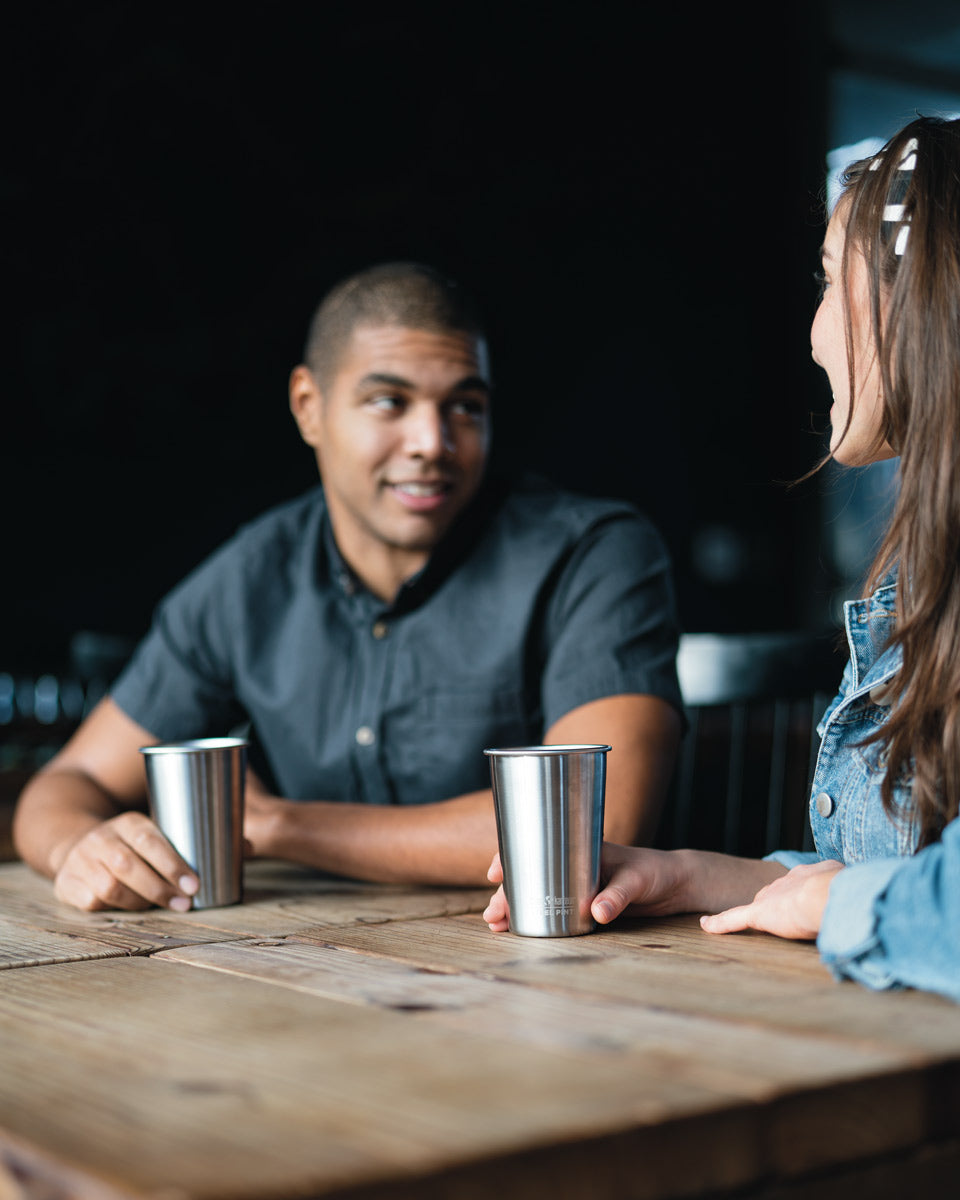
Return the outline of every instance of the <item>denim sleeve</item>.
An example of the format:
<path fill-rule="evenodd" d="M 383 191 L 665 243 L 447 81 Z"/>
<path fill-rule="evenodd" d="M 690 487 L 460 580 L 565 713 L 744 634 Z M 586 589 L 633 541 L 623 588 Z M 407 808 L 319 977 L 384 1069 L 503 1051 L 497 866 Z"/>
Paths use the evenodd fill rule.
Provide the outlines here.
<path fill-rule="evenodd" d="M 909 857 L 880 859 L 848 866 L 833 879 L 817 945 L 823 960 L 837 978 L 853 979 L 873 989 L 909 987 L 938 992 L 960 1002 L 960 818 L 949 823 L 940 841 Z"/>
<path fill-rule="evenodd" d="M 820 856 L 814 851 L 807 852 L 803 851 L 781 850 L 765 856 L 764 861 L 778 862 L 789 870 L 797 866 L 816 863 L 820 860 Z"/>

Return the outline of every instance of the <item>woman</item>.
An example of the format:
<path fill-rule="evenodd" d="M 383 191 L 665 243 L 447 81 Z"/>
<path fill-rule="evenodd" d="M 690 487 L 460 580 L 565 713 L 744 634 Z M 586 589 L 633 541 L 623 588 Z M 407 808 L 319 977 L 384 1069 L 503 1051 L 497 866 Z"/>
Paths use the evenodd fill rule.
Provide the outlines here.
<path fill-rule="evenodd" d="M 602 889 L 593 903 L 594 918 L 604 925 L 626 909 L 637 915 L 705 911 L 701 927 L 716 934 L 751 928 L 790 938 L 816 939 L 822 958 L 837 977 L 855 979 L 870 987 L 912 986 L 960 998 L 960 378 L 960 122 L 921 117 L 892 138 L 879 154 L 850 168 L 823 245 L 823 294 L 811 330 L 813 357 L 826 370 L 834 393 L 830 454 L 851 467 L 899 455 L 900 487 L 891 524 L 871 569 L 863 599 L 845 605 L 850 657 L 838 695 L 825 714 L 810 807 L 816 854 L 781 852 L 762 862 L 691 850 L 664 852 L 605 844 Z M 502 888 L 483 914 L 495 932 L 508 928 Z M 502 878 L 495 859 L 489 878 Z"/>

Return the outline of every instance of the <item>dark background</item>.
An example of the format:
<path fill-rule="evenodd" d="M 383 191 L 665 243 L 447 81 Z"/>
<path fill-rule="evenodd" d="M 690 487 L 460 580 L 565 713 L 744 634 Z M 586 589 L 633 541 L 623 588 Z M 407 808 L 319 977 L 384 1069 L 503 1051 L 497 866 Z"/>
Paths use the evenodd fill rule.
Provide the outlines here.
<path fill-rule="evenodd" d="M 784 486 L 816 462 L 823 440 L 811 432 L 811 411 L 825 412 L 829 396 L 809 358 L 825 132 L 826 15 L 820 2 L 763 8 L 732 4 L 715 13 L 648 5 L 280 4 L 245 17 L 232 5 L 44 3 L 6 19 L 3 272 L 9 304 L 0 462 L 4 507 L 0 670 L 56 670 L 78 629 L 140 635 L 159 596 L 244 520 L 312 485 L 316 469 L 286 410 L 286 383 L 316 301 L 341 275 L 382 258 L 417 257 L 449 270 L 478 294 L 490 327 L 496 385 L 495 438 L 502 461 L 532 466 L 579 490 L 634 498 L 661 527 L 674 557 L 683 625 L 693 631 L 821 626 L 831 582 L 821 560 L 817 485 Z"/>

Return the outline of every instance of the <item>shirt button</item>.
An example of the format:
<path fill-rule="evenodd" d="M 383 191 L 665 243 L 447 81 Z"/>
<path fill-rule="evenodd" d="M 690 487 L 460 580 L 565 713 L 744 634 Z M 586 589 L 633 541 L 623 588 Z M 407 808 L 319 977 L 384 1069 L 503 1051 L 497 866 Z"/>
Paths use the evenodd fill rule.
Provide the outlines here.
<path fill-rule="evenodd" d="M 356 742 L 362 746 L 369 746 L 373 744 L 375 740 L 375 735 L 373 730 L 369 726 L 363 725 L 356 730 L 355 737 Z"/>
<path fill-rule="evenodd" d="M 823 792 L 818 794 L 815 800 L 815 806 L 818 813 L 821 817 L 827 818 L 831 816 L 835 807 L 833 799 L 829 794 Z"/>
<path fill-rule="evenodd" d="M 388 631 L 388 626 L 386 622 L 378 619 L 372 626 L 372 634 L 374 638 L 379 640 L 385 637 Z"/>

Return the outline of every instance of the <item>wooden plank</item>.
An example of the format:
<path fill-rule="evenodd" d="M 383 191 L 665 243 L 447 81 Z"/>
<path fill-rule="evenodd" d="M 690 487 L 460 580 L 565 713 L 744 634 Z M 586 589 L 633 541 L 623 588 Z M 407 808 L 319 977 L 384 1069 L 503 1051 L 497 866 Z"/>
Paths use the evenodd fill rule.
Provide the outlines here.
<path fill-rule="evenodd" d="M 343 929 L 326 935 L 327 942 L 431 969 L 464 971 L 605 999 L 616 999 L 651 1007 L 669 1006 L 670 1010 L 781 1029 L 901 1047 L 920 1061 L 960 1058 L 960 1006 L 936 995 L 905 991 L 871 992 L 853 983 L 837 984 L 817 959 L 815 947 L 759 934 L 719 936 L 703 933 L 694 917 L 669 917 L 630 922 L 618 934 L 604 933 L 569 939 L 533 939 L 491 934 L 478 916 L 465 916 L 438 923 L 430 920 L 394 923 L 388 928 Z M 795 966 L 783 960 L 795 954 Z"/>
<path fill-rule="evenodd" d="M 848 1080 L 911 1064 L 913 1056 L 895 1048 L 844 1043 L 831 1035 L 798 1035 L 642 1007 L 633 1002 L 558 992 L 473 975 L 439 972 L 338 947 L 289 939 L 272 942 L 240 942 L 173 949 L 157 957 L 267 982 L 343 1002 L 409 1012 L 438 1025 L 556 1051 L 618 1056 L 624 1068 L 667 1078 L 683 1078 L 701 1088 L 761 1101 L 795 1088 Z"/>
<path fill-rule="evenodd" d="M 581 937 L 561 938 L 527 938 L 506 934 L 492 934 L 479 916 L 466 915 L 447 921 L 422 920 L 393 923 L 388 930 L 362 928 L 330 932 L 329 939 L 339 944 L 440 969 L 507 972 L 544 967 L 562 970 L 565 966 L 600 965 L 638 959 L 646 963 L 682 962 L 686 967 L 716 981 L 723 969 L 741 969 L 770 976 L 772 987 L 779 992 L 787 979 L 789 988 L 808 986 L 818 989 L 832 979 L 821 963 L 813 946 L 760 935 L 718 937 L 703 933 L 695 917 L 684 916 L 627 922 L 616 928 Z M 305 931 L 296 931 L 291 937 L 311 938 Z"/>
<path fill-rule="evenodd" d="M 134 1200 L 134 1194 L 125 1188 L 90 1176 L 50 1154 L 8 1133 L 0 1132 L 0 1200 L 73 1200 L 76 1196 L 87 1200 Z"/>
<path fill-rule="evenodd" d="M 332 945 L 297 945 L 303 939 L 295 938 L 265 946 L 247 943 L 176 950 L 163 957 L 269 981 L 349 1002 L 407 1009 L 436 1025 L 575 1054 L 584 1051 L 617 1056 L 626 1073 L 672 1081 L 772 1105 L 765 1117 L 763 1154 L 778 1174 L 797 1174 L 844 1157 L 867 1157 L 916 1144 L 940 1129 L 930 1125 L 931 1097 L 938 1081 L 912 1069 L 917 1060 L 914 1048 L 838 1037 L 827 1020 L 815 1034 L 793 1034 L 758 1023 L 674 1013 L 646 1007 L 626 998 L 610 1001 L 596 992 L 580 996 L 484 977 L 442 973 L 390 959 L 379 960 Z M 805 986 L 789 971 L 782 977 L 780 1003 L 789 1004 L 790 990 Z M 576 959 L 560 958 L 565 981 Z M 543 941 L 534 941 L 536 961 L 542 963 Z M 570 950 L 583 942 L 562 942 Z"/>
<path fill-rule="evenodd" d="M 253 980 L 155 958 L 128 958 L 9 972 L 0 993 L 0 1127 L 13 1136 L 4 1151 L 9 1163 L 24 1142 L 50 1155 L 54 1174 L 66 1165 L 91 1177 L 90 1196 L 107 1184 L 141 1197 L 168 1190 L 179 1197 L 230 1198 L 324 1195 L 358 1185 L 403 1183 L 468 1163 L 493 1186 L 497 1160 L 569 1142 L 588 1142 L 684 1119 L 692 1121 L 701 1149 L 684 1164 L 659 1155 L 651 1138 L 645 1169 L 691 1184 L 741 1185 L 756 1177 L 762 1165 L 757 1156 L 757 1110 L 678 1080 L 624 1071 L 616 1055 L 544 1049 L 434 1023 L 411 1014 L 344 1003 Z"/>
<path fill-rule="evenodd" d="M 157 912 L 135 913 L 104 912 L 86 913 L 55 901 L 51 883 L 20 863 L 0 866 L 0 968 L 23 967 L 149 952 L 185 942 L 210 940 L 211 934 L 206 929 L 198 932 L 176 915 Z"/>
<path fill-rule="evenodd" d="M 352 925 L 382 924 L 425 917 L 437 918 L 482 912 L 489 900 L 490 888 L 432 888 L 381 884 L 335 878 L 288 864 L 263 864 L 271 874 L 264 876 L 254 870 L 259 864 L 251 863 L 248 869 L 244 904 L 190 915 L 202 920 L 209 929 L 246 936 L 283 936 L 290 933 Z"/>
<path fill-rule="evenodd" d="M 100 939 L 62 931 L 51 931 L 25 926 L 0 915 L 0 970 L 13 967 L 28 967 L 61 962 L 119 956 L 132 952 L 115 944 L 106 944 Z"/>
<path fill-rule="evenodd" d="M 106 911 L 87 914 L 55 901 L 51 883 L 37 875 L 22 863 L 0 866 L 0 968 L 31 966 L 129 954 L 145 954 L 175 946 L 254 936 L 280 936 L 295 931 L 307 931 L 356 923 L 378 923 L 398 919 L 480 911 L 489 897 L 489 889 L 422 889 L 391 887 L 346 880 L 335 880 L 289 864 L 258 862 L 249 864 L 244 905 L 181 914 L 155 909 L 139 912 Z"/>
<path fill-rule="evenodd" d="M 128 958 L 121 939 L 143 934 L 136 921 L 166 921 L 168 914 L 82 914 L 52 906 L 63 938 L 99 937 L 99 918 L 117 918 L 115 958 L 5 971 L 0 991 L 0 1184 L 25 1181 L 29 1198 L 198 1197 L 358 1196 L 356 1188 L 392 1200 L 471 1200 L 495 1188 L 502 1198 L 551 1187 L 564 1197 L 679 1196 L 733 1188 L 765 1189 L 912 1150 L 960 1134 L 960 1008 L 936 997 L 910 993 L 875 994 L 830 980 L 812 948 L 759 935 L 710 937 L 690 917 L 627 922 L 589 938 L 540 940 L 491 935 L 477 915 L 434 916 L 436 909 L 484 903 L 488 891 L 432 893 L 349 885 L 279 869 L 251 905 L 290 933 L 262 938 L 190 923 L 209 914 L 168 917 L 197 942 L 158 952 L 157 934 L 141 958 Z M 21 907 L 10 918 L 42 930 L 51 903 L 0 869 L 0 882 Z M 286 903 L 313 909 L 314 922 L 287 924 Z M 406 902 L 418 919 L 400 920 Z"/>
<path fill-rule="evenodd" d="M 565 938 L 526 938 L 508 934 L 491 934 L 481 919 L 471 916 L 467 922 L 440 926 L 410 925 L 410 938 L 423 937 L 437 961 L 448 961 L 453 966 L 467 966 L 471 956 L 479 956 L 482 962 L 493 964 L 568 960 L 597 962 L 621 957 L 623 951 L 634 956 L 638 951 L 649 952 L 655 957 L 682 957 L 685 962 L 713 965 L 730 964 L 756 967 L 782 975 L 789 974 L 819 985 L 831 978 L 811 942 L 794 942 L 751 931 L 742 934 L 721 936 L 704 934 L 695 915 L 681 915 L 673 917 L 625 920 L 588 936 Z M 358 931 L 358 940 L 367 944 L 365 931 Z M 386 947 L 392 940 L 388 934 L 379 942 Z"/>

